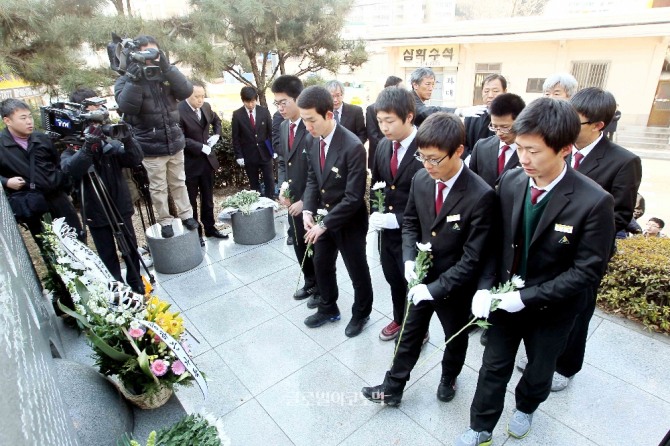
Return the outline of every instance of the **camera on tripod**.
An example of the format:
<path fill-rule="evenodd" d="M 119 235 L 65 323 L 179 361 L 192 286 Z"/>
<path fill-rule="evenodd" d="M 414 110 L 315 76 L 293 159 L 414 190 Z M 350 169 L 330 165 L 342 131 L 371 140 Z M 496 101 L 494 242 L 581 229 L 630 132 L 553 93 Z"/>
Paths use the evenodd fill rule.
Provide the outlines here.
<path fill-rule="evenodd" d="M 134 62 L 138 63 L 142 68 L 143 77 L 147 80 L 152 81 L 162 80 L 162 73 L 159 67 L 154 65 L 146 65 L 146 61 L 155 61 L 160 57 L 160 53 L 158 49 L 154 48 L 148 48 L 141 50 L 137 41 L 127 38 L 123 39 L 114 33 L 112 33 L 112 42 L 108 44 L 107 49 L 110 62 L 110 68 L 115 71 L 122 73 L 126 71 L 129 65 Z"/>
<path fill-rule="evenodd" d="M 109 114 L 104 105 L 107 100 L 97 97 L 84 99 L 81 104 L 70 102 L 57 102 L 50 105 L 41 107 L 41 115 L 42 125 L 48 135 L 53 139 L 71 145 L 80 146 L 84 143 L 87 130 L 90 126 L 99 126 L 104 136 L 114 139 L 120 140 L 130 136 L 130 131 L 126 123 L 113 124 L 109 123 Z M 87 111 L 88 106 L 99 106 L 97 110 Z"/>

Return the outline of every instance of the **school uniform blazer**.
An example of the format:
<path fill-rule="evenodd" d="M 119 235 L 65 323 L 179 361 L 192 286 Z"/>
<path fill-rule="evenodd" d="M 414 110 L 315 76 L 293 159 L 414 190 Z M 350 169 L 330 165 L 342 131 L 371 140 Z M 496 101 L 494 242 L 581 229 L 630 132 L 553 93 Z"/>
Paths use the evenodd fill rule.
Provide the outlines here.
<path fill-rule="evenodd" d="M 362 108 L 358 106 L 345 103 L 343 103 L 340 118 L 340 124 L 353 133 L 359 138 L 363 145 L 367 140 L 367 132 Z"/>
<path fill-rule="evenodd" d="M 221 135 L 222 127 L 221 121 L 217 114 L 212 111 L 210 104 L 205 102 L 200 109 L 204 123 L 199 120 L 197 115 L 186 101 L 181 101 L 178 105 L 178 109 L 180 116 L 180 125 L 183 131 L 185 137 L 184 168 L 186 175 L 190 177 L 201 175 L 207 168 L 216 171 L 219 167 L 219 163 L 214 150 L 207 156 L 202 151 L 202 147 L 207 141 L 210 135 L 209 130 L 212 125 L 212 134 L 216 134 Z"/>
<path fill-rule="evenodd" d="M 625 230 L 632 219 L 638 190 L 641 182 L 642 172 L 641 161 L 638 156 L 603 137 L 582 161 L 576 171 L 585 175 L 593 180 L 614 197 L 614 210 L 615 226 L 617 231 Z"/>
<path fill-rule="evenodd" d="M 526 307 L 523 311 L 535 311 L 551 319 L 574 316 L 585 307 L 604 274 L 612 250 L 615 233 L 614 222 L 614 201 L 611 195 L 590 179 L 576 172 L 568 165 L 565 176 L 554 188 L 530 242 L 524 288 L 520 290 L 521 298 Z M 529 187 L 528 177 L 522 169 L 513 169 L 501 177 L 497 191 L 502 215 L 501 260 L 498 271 L 501 282 L 508 281 L 517 270 L 523 247 L 522 232 L 525 197 Z"/>
<path fill-rule="evenodd" d="M 475 144 L 471 156 L 469 167 L 473 172 L 477 174 L 488 184 L 494 189 L 499 179 L 498 171 L 498 155 L 500 139 L 496 136 L 492 136 L 488 138 L 480 140 Z M 521 166 L 516 151 L 513 152 L 503 169 L 503 174 L 508 170 Z"/>
<path fill-rule="evenodd" d="M 256 106 L 255 111 L 255 128 L 252 129 L 248 111 L 243 105 L 241 108 L 234 111 L 232 117 L 232 136 L 234 152 L 237 159 L 244 158 L 245 163 L 257 164 L 272 161 L 272 156 L 266 144 L 266 140 L 270 140 L 272 133 L 272 118 L 267 108 L 260 106 Z"/>
<path fill-rule="evenodd" d="M 383 180 L 386 184 L 384 191 L 386 212 L 395 214 L 399 227 L 402 228 L 404 212 L 408 200 L 412 179 L 417 171 L 421 170 L 423 166 L 419 161 L 414 158 L 417 148 L 416 137 L 407 149 L 399 165 L 395 178 L 391 176 L 390 162 L 393 152 L 393 142 L 384 137 L 378 144 L 375 160 L 372 171 L 372 185 Z M 374 192 L 371 190 L 371 200 L 374 199 Z"/>
<path fill-rule="evenodd" d="M 364 197 L 367 192 L 366 184 L 367 174 L 365 159 L 366 155 L 365 149 L 359 139 L 351 132 L 341 125 L 337 125 L 326 157 L 323 173 L 320 167 L 320 138 L 314 138 L 308 152 L 309 165 L 307 182 L 303 198 L 304 209 L 316 214 L 317 209 L 325 209 L 329 213 L 322 221 L 328 230 L 337 231 L 345 226 L 360 225 L 367 230 L 368 218 Z"/>
<path fill-rule="evenodd" d="M 296 128 L 295 133 L 295 137 L 292 149 L 289 150 L 288 143 L 289 129 L 290 121 L 286 120 L 281 123 L 279 136 L 278 157 L 278 174 L 280 184 L 285 181 L 289 183 L 289 188 L 293 202 L 302 200 L 307 181 L 308 169 L 308 151 L 313 141 L 312 136 L 308 133 L 302 119 Z"/>
<path fill-rule="evenodd" d="M 436 185 L 425 169 L 419 170 L 413 178 L 402 226 L 403 248 L 403 261 L 415 260 L 417 253 L 416 242 L 431 243 L 432 247 L 432 265 L 424 282 L 434 299 L 445 299 L 449 302 L 461 306 L 469 306 L 473 295 L 478 286 L 483 286 L 483 267 L 488 259 L 497 215 L 496 198 L 495 192 L 478 176 L 470 171 L 467 166 L 463 166 L 463 170 L 444 201 L 440 213 L 436 216 L 435 209 Z M 488 276 L 486 286 L 490 286 L 491 280 Z"/>
<path fill-rule="evenodd" d="M 461 157 L 464 159 L 470 154 L 471 154 L 475 145 L 480 139 L 484 139 L 496 135 L 487 128 L 491 122 L 491 116 L 486 112 L 477 117 L 467 117 L 464 119 L 464 123 L 466 130 L 466 136 L 465 149 Z"/>

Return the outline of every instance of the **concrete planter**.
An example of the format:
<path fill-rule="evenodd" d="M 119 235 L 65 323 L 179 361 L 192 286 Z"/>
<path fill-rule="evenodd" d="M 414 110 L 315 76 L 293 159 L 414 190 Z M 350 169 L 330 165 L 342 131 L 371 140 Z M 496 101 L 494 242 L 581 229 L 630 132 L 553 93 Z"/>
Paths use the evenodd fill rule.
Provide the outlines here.
<path fill-rule="evenodd" d="M 175 218 L 172 223 L 174 236 L 170 238 L 162 238 L 160 225 L 157 223 L 146 230 L 146 239 L 152 256 L 154 269 L 159 273 L 168 274 L 175 274 L 184 272 L 194 268 L 200 264 L 204 257 L 204 253 L 200 245 L 198 234 L 196 230 L 188 230 L 183 227 L 181 220 Z"/>
<path fill-rule="evenodd" d="M 254 210 L 248 216 L 240 212 L 236 212 L 231 215 L 233 236 L 235 243 L 246 245 L 253 245 L 265 243 L 273 239 L 275 235 L 274 218 L 274 213 L 272 207 Z"/>

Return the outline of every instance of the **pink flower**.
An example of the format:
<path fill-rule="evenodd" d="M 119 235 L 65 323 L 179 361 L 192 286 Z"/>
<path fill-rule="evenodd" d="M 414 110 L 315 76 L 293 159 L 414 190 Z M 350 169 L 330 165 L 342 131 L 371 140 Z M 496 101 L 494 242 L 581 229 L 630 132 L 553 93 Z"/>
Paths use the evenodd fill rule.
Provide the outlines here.
<path fill-rule="evenodd" d="M 179 360 L 176 361 L 172 363 L 172 371 L 175 375 L 179 376 L 183 374 L 186 370 L 186 369 L 183 363 Z"/>
<path fill-rule="evenodd" d="M 157 334 L 155 334 L 153 339 L 155 343 L 159 343 L 163 341 L 162 340 L 161 337 Z"/>
<path fill-rule="evenodd" d="M 141 338 L 145 333 L 145 332 L 146 331 L 141 328 L 131 328 L 128 332 L 130 336 L 137 339 L 137 338 Z"/>
<path fill-rule="evenodd" d="M 169 365 L 166 361 L 162 360 L 156 360 L 151 363 L 151 370 L 154 375 L 159 377 L 164 375 L 168 372 Z"/>

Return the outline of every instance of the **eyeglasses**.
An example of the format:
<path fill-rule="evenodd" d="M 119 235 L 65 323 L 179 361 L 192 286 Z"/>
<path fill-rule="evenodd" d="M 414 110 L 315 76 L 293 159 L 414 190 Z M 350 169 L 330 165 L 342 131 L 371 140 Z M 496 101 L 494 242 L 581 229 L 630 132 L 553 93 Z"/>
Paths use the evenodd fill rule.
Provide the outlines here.
<path fill-rule="evenodd" d="M 587 121 L 585 122 L 581 122 L 581 125 L 586 125 L 595 123 L 592 121 Z"/>
<path fill-rule="evenodd" d="M 448 155 L 446 155 L 440 159 L 438 160 L 425 158 L 422 154 L 418 153 L 417 152 L 414 156 L 415 159 L 422 163 L 422 164 L 427 163 L 435 167 L 439 165 L 444 159 L 448 157 Z"/>
<path fill-rule="evenodd" d="M 503 127 L 491 125 L 489 125 L 488 128 L 491 131 L 495 133 L 499 132 L 502 134 L 507 134 L 513 131 L 511 127 Z"/>
<path fill-rule="evenodd" d="M 278 108 L 283 108 L 287 106 L 291 101 L 290 99 L 283 99 L 285 100 L 278 101 L 274 101 L 273 104 Z"/>

